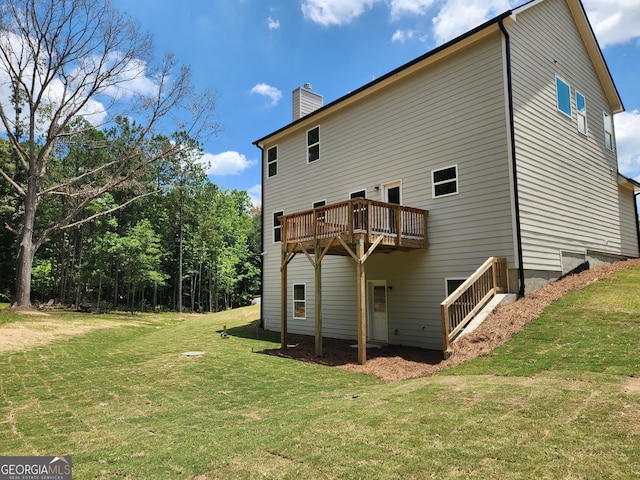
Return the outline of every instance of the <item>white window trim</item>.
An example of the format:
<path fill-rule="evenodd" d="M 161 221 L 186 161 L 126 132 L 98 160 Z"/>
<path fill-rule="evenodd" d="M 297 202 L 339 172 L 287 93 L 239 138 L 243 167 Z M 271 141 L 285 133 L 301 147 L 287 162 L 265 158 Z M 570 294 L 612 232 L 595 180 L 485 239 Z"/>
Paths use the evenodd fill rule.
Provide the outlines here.
<path fill-rule="evenodd" d="M 325 199 L 321 200 L 320 200 L 312 202 L 311 208 L 318 208 L 322 206 L 326 206 L 327 204 L 327 200 Z M 316 205 L 322 203 L 323 201 L 323 205 Z"/>
<path fill-rule="evenodd" d="M 441 198 L 455 195 L 459 194 L 460 189 L 459 186 L 459 171 L 458 164 L 455 164 L 432 170 L 431 173 L 432 195 L 432 199 L 437 199 Z M 456 175 L 455 177 L 456 191 L 448 194 L 436 195 L 436 185 L 438 185 L 453 181 L 452 179 L 441 182 L 434 182 L 434 173 L 439 171 L 448 169 L 450 168 L 455 168 Z"/>
<path fill-rule="evenodd" d="M 607 112 L 603 112 L 603 118 L 604 140 L 604 144 L 607 149 L 611 151 L 614 151 L 615 142 L 614 131 L 613 116 Z M 609 134 L 611 141 L 611 146 L 610 149 L 607 145 L 607 140 Z M 610 130 L 607 130 L 607 123 L 605 119 L 609 118 Z"/>
<path fill-rule="evenodd" d="M 292 318 L 300 320 L 306 320 L 307 316 L 306 315 L 307 311 L 306 304 L 307 304 L 306 300 L 307 294 L 306 283 L 294 283 L 292 286 Z M 300 303 L 298 302 L 303 302 L 305 307 L 305 317 L 295 317 L 296 311 L 296 303 Z M 295 300 L 295 286 L 304 286 L 304 300 Z"/>
<path fill-rule="evenodd" d="M 402 180 L 395 180 L 395 181 L 384 183 L 382 185 L 383 201 L 388 203 L 389 199 L 388 198 L 388 189 L 396 187 L 396 186 L 399 187 L 399 191 L 400 201 L 399 205 L 402 205 L 403 198 L 402 197 Z"/>
<path fill-rule="evenodd" d="M 363 192 L 365 193 L 365 197 L 355 197 L 358 198 L 362 198 L 366 199 L 367 197 L 367 189 L 365 188 L 361 188 L 349 192 L 349 199 L 353 199 L 352 195 L 356 193 Z"/>
<path fill-rule="evenodd" d="M 280 241 L 275 240 L 276 236 L 275 232 L 277 228 L 278 229 L 279 229 L 281 237 L 282 237 L 282 227 L 281 225 L 277 226 L 274 225 L 273 220 L 274 222 L 274 217 L 276 213 L 281 213 L 280 217 L 281 216 L 285 215 L 284 210 L 276 210 L 278 211 L 273 211 L 271 216 L 272 236 L 273 243 L 281 243 L 281 239 Z"/>
<path fill-rule="evenodd" d="M 445 298 L 447 298 L 453 292 L 449 293 L 448 288 L 448 282 L 451 281 L 460 281 L 464 282 L 468 279 L 464 277 L 446 277 L 444 283 L 444 288 Z"/>
<path fill-rule="evenodd" d="M 306 149 L 307 164 L 314 163 L 320 161 L 321 157 L 320 142 L 321 136 L 320 138 L 321 132 L 320 125 L 317 125 L 307 130 L 305 137 Z M 313 144 L 309 145 L 308 135 L 310 131 L 314 130 L 318 128 L 318 142 Z M 309 149 L 318 144 L 318 158 L 312 161 L 309 160 Z"/>
<path fill-rule="evenodd" d="M 586 136 L 588 132 L 587 113 L 586 96 L 577 90 L 575 90 L 574 97 L 576 105 L 576 112 L 577 128 L 578 132 Z M 584 113 L 581 113 L 578 107 L 578 94 L 582 97 L 584 101 Z M 584 132 L 580 130 L 580 117 L 584 118 L 584 128 L 585 128 Z"/>
<path fill-rule="evenodd" d="M 267 174 L 267 178 L 272 178 L 277 176 L 278 174 L 278 167 L 279 151 L 279 147 L 277 144 L 270 147 L 266 150 L 267 166 L 266 172 Z M 274 149 L 272 148 L 276 148 L 276 159 L 272 161 L 269 161 L 269 150 Z M 276 174 L 271 176 L 269 174 L 269 165 L 273 163 L 277 164 L 276 165 Z"/>
<path fill-rule="evenodd" d="M 570 83 L 566 81 L 560 77 L 556 75 L 554 84 L 555 88 L 556 104 L 557 111 L 558 111 L 569 118 L 572 118 L 572 104 L 571 87 Z M 567 86 L 569 90 L 569 113 L 567 113 L 563 110 L 560 107 L 558 87 L 558 80 Z"/>

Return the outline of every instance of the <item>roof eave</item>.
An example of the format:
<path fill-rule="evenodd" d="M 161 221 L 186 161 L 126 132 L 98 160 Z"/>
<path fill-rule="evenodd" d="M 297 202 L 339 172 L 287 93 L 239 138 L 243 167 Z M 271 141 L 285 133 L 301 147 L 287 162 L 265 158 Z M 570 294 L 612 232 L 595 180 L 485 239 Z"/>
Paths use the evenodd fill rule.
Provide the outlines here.
<path fill-rule="evenodd" d="M 374 80 L 307 115 L 257 140 L 252 143 L 257 146 L 263 146 L 265 141 L 281 135 L 294 128 L 303 124 L 316 122 L 321 118 L 342 108 L 357 100 L 361 99 L 398 80 L 444 57 L 454 53 L 468 44 L 473 43 L 498 30 L 498 23 L 512 15 L 512 11 L 510 10 L 442 45 Z"/>

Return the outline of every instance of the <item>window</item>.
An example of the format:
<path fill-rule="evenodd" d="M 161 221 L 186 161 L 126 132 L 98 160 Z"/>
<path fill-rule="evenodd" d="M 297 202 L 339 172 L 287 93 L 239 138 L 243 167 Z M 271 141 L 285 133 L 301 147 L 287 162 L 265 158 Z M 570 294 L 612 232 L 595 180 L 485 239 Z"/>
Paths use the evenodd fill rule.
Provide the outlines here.
<path fill-rule="evenodd" d="M 350 199 L 359 198 L 366 198 L 366 190 L 361 190 L 359 191 L 358 191 L 350 193 Z"/>
<path fill-rule="evenodd" d="M 317 220 L 323 222 L 325 221 L 326 213 L 326 212 L 323 208 L 321 211 L 317 213 Z M 323 201 L 318 201 L 313 203 L 312 206 L 314 209 L 322 207 L 326 205 L 326 200 L 321 200 Z"/>
<path fill-rule="evenodd" d="M 281 227 L 279 219 L 284 213 L 283 211 L 278 211 L 273 214 L 273 234 L 274 242 L 280 242 L 281 240 Z"/>
<path fill-rule="evenodd" d="M 583 95 L 576 91 L 575 93 L 577 116 L 577 121 L 578 131 L 586 135 L 587 133 L 587 123 L 586 100 Z"/>
<path fill-rule="evenodd" d="M 293 317 L 296 319 L 306 319 L 306 284 L 293 284 Z"/>
<path fill-rule="evenodd" d="M 556 77 L 556 87 L 557 105 L 557 109 L 566 115 L 571 117 L 571 103 L 570 86 L 558 77 Z"/>
<path fill-rule="evenodd" d="M 432 194 L 434 198 L 444 196 L 456 194 L 458 193 L 458 184 L 457 165 L 452 166 L 437 170 L 432 171 Z"/>
<path fill-rule="evenodd" d="M 273 147 L 268 149 L 267 153 L 268 178 L 277 175 L 277 168 L 278 146 Z"/>
<path fill-rule="evenodd" d="M 608 150 L 613 150 L 613 126 L 612 119 L 611 115 L 607 114 L 608 113 L 603 113 L 603 117 L 605 137 L 605 145 Z"/>
<path fill-rule="evenodd" d="M 446 286 L 446 295 L 447 297 L 453 293 L 456 289 L 464 283 L 466 279 L 462 278 L 448 278 L 445 280 Z"/>
<path fill-rule="evenodd" d="M 315 127 L 307 132 L 307 139 L 308 161 L 310 163 L 315 161 L 320 158 L 320 138 L 319 127 Z"/>

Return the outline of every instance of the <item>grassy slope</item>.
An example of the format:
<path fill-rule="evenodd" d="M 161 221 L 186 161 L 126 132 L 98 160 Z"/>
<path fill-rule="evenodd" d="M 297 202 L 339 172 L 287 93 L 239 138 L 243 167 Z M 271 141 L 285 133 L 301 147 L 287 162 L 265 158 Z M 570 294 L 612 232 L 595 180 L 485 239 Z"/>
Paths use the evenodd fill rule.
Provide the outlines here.
<path fill-rule="evenodd" d="M 257 307 L 203 316 L 138 316 L 134 327 L 126 319 L 114 318 L 122 327 L 97 331 L 25 352 L 0 355 L 0 455 L 73 455 L 75 478 L 314 478 L 362 479 L 483 478 L 519 479 L 542 478 L 640 478 L 640 319 L 640 270 L 629 270 L 556 302 L 505 346 L 488 355 L 433 377 L 389 384 L 336 369 L 252 353 L 273 344 L 252 334 L 245 326 L 260 315 Z M 207 352 L 201 357 L 183 357 L 182 352 L 198 350 Z M 220 339 L 219 330 L 227 324 L 231 338 Z"/>

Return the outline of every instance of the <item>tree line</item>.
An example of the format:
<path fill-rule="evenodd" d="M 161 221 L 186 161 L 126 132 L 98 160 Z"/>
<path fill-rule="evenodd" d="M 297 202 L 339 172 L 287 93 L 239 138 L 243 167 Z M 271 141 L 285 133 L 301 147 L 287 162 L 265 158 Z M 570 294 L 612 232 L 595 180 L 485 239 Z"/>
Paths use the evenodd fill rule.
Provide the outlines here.
<path fill-rule="evenodd" d="M 144 310 L 159 309 L 201 312 L 210 312 L 249 304 L 260 289 L 261 211 L 254 207 L 246 191 L 222 189 L 208 180 L 202 165 L 193 156 L 169 157 L 155 163 L 136 179 L 136 187 L 151 192 L 122 208 L 116 208 L 132 196 L 125 188 L 112 190 L 93 200 L 76 219 L 78 226 L 58 232 L 46 240 L 36 253 L 33 264 L 31 288 L 31 300 L 37 304 L 50 302 L 95 311 L 114 309 Z M 17 238 L 6 229 L 1 233 L 0 262 L 4 274 L 0 279 L 0 291 L 7 301 L 12 298 L 15 282 Z M 105 151 L 70 148 L 64 159 L 50 162 L 49 177 L 65 176 L 71 164 L 76 173 L 91 168 L 94 162 L 104 162 Z M 37 226 L 50 224 L 63 216 L 70 200 L 64 196 L 50 196 L 40 204 Z M 4 185 L 4 201 L 0 213 L 2 224 L 10 225 L 20 220 L 20 200 Z M 11 153 L 6 141 L 0 141 L 0 166 L 11 165 Z"/>
<path fill-rule="evenodd" d="M 247 192 L 227 191 L 210 183 L 197 159 L 202 156 L 200 145 L 220 130 L 213 113 L 217 96 L 210 91 L 196 92 L 190 82 L 190 68 L 179 65 L 171 54 L 154 59 L 151 39 L 133 18 L 114 8 L 108 0 L 5 0 L 0 11 L 0 219 L 4 228 L 0 234 L 0 291 L 16 308 L 53 300 L 80 308 L 164 308 L 180 310 L 209 311 L 245 304 L 259 289 L 259 212 L 252 211 Z"/>

